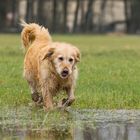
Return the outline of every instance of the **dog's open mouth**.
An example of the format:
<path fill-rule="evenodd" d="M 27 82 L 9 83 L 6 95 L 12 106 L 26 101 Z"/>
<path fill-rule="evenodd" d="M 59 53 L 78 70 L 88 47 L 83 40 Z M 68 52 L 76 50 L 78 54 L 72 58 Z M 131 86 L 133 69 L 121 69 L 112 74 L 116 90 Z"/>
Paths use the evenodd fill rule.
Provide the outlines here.
<path fill-rule="evenodd" d="M 60 75 L 64 78 L 66 78 L 68 75 L 69 74 L 63 73 Z"/>
<path fill-rule="evenodd" d="M 66 78 L 68 75 L 68 71 L 63 71 L 61 74 L 62 78 Z"/>

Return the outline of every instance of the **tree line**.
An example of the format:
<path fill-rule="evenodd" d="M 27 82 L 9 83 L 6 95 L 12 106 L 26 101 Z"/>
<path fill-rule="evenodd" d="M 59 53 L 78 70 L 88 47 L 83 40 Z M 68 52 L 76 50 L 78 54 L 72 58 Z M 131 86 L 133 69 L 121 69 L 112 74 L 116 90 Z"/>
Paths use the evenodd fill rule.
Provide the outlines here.
<path fill-rule="evenodd" d="M 26 1 L 25 17 L 24 17 L 27 22 L 37 22 L 48 27 L 52 32 L 59 32 L 64 33 L 69 32 L 69 29 L 67 24 L 68 22 L 68 7 L 70 2 L 75 2 L 75 7 L 73 15 L 74 19 L 73 20 L 71 32 L 76 33 L 76 32 L 85 33 L 85 32 L 90 33 L 94 32 L 99 33 L 103 33 L 113 29 L 116 25 L 121 23 L 126 25 L 126 29 L 125 32 L 130 33 L 138 33 L 140 30 L 140 15 L 139 17 L 140 9 L 140 0 L 58 0 L 6 0 L 4 1 L 0 1 L 0 30 L 6 30 L 15 29 L 14 31 L 19 30 L 19 6 L 19 2 L 22 1 Z M 105 10 L 107 6 L 107 1 L 110 1 L 112 4 L 117 1 L 122 1 L 124 6 L 124 12 L 125 20 L 123 21 L 115 21 L 108 25 L 103 25 L 104 21 L 103 19 L 105 15 Z M 94 24 L 94 18 L 95 16 L 94 9 L 96 5 L 96 1 L 100 1 L 100 8 L 101 12 L 100 13 L 98 24 Z M 50 3 L 50 7 L 47 7 L 51 10 L 47 10 L 44 6 L 46 5 L 46 2 Z M 36 14 L 34 14 L 35 8 L 36 10 Z M 80 20 L 79 17 L 79 10 L 80 12 Z M 35 3 L 37 3 L 37 6 L 35 6 Z M 9 18 L 10 22 L 7 22 Z M 86 7 L 86 10 L 83 9 Z M 86 1 L 86 5 L 85 7 L 85 3 Z M 9 11 L 11 11 L 11 15 Z"/>

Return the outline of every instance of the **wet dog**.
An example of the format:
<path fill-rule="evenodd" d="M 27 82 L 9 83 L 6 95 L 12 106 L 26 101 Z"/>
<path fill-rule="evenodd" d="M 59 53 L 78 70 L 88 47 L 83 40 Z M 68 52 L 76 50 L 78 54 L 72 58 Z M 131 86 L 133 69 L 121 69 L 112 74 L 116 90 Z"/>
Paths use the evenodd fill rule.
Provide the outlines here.
<path fill-rule="evenodd" d="M 80 60 L 80 53 L 78 49 L 74 46 L 70 44 L 57 42 L 53 42 L 51 37 L 47 29 L 34 23 L 28 24 L 24 22 L 22 22 L 23 29 L 21 35 L 24 49 L 25 48 L 26 52 L 24 62 L 24 76 L 28 83 L 31 89 L 31 93 L 33 101 L 37 104 L 40 104 L 42 101 L 46 110 L 53 109 L 53 96 L 57 95 L 61 90 L 62 90 L 66 91 L 67 95 L 67 99 L 63 99 L 62 102 L 62 107 L 65 107 L 71 105 L 75 99 L 74 92 L 78 73 L 76 65 Z"/>

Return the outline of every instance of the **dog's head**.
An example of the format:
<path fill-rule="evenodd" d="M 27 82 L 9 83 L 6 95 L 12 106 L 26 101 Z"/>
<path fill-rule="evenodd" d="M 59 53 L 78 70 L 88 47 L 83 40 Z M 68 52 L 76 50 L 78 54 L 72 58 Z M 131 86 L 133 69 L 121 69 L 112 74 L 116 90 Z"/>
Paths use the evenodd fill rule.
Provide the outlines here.
<path fill-rule="evenodd" d="M 62 43 L 54 43 L 53 47 L 48 50 L 43 59 L 48 59 L 48 61 L 51 61 L 55 69 L 55 70 L 59 76 L 63 79 L 65 79 L 69 77 L 71 75 L 75 68 L 76 63 L 80 61 L 80 53 L 78 49 L 78 48 L 75 47 L 68 44 Z"/>

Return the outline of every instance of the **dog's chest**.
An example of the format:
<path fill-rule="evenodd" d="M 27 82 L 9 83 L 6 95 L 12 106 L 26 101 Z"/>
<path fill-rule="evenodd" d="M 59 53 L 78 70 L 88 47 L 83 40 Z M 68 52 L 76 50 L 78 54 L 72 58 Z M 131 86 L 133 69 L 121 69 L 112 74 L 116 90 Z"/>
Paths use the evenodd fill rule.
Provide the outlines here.
<path fill-rule="evenodd" d="M 62 81 L 63 82 L 58 81 L 56 84 L 56 88 L 55 86 L 56 90 L 61 91 L 59 90 L 63 90 L 68 86 L 68 82 Z"/>
<path fill-rule="evenodd" d="M 47 83 L 48 89 L 49 87 L 51 92 L 54 96 L 60 92 L 60 91 L 65 90 L 69 87 L 70 87 L 71 84 L 72 86 L 72 80 L 70 76 L 69 79 L 59 79 L 61 78 L 54 76 L 56 75 L 51 75 L 51 77 L 49 77 L 47 81 L 49 81 Z"/>
<path fill-rule="evenodd" d="M 66 89 L 69 85 L 69 82 L 67 81 L 57 81 L 56 79 L 54 86 L 53 87 L 55 94 L 56 94 L 61 91 Z"/>

